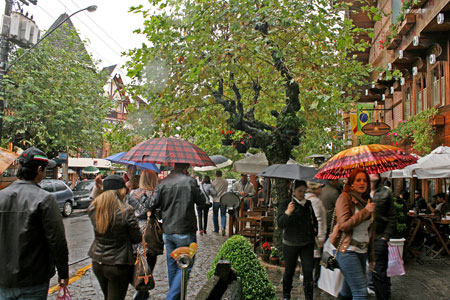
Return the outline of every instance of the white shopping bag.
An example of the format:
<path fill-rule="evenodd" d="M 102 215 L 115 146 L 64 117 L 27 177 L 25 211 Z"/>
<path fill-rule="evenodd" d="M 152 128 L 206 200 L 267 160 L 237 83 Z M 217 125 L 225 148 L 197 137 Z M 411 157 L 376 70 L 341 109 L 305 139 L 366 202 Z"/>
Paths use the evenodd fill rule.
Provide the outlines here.
<path fill-rule="evenodd" d="M 342 287 L 343 281 L 344 281 L 344 277 L 340 270 L 336 269 L 332 271 L 321 266 L 321 270 L 320 277 L 318 283 L 318 287 L 324 291 L 335 297 L 337 297 Z M 330 253 L 335 253 L 336 251 L 335 247 L 330 243 L 328 238 L 324 245 L 324 251 L 328 251 Z"/>

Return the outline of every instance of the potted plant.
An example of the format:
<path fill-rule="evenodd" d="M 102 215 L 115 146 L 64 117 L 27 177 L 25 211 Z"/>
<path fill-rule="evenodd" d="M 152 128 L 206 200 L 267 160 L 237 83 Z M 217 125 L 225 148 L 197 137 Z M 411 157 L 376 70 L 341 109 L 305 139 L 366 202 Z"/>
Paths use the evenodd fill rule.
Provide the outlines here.
<path fill-rule="evenodd" d="M 261 249 L 261 256 L 263 260 L 264 261 L 268 262 L 269 261 L 269 257 L 271 253 L 271 247 L 269 243 L 266 242 L 262 244 Z"/>
<path fill-rule="evenodd" d="M 270 263 L 276 265 L 280 264 L 279 263 L 280 257 L 280 252 L 277 247 L 272 247 L 270 257 Z"/>
<path fill-rule="evenodd" d="M 222 138 L 222 145 L 232 145 L 233 141 L 232 138 L 232 134 L 233 136 L 234 132 L 233 130 L 225 131 L 224 128 L 221 132 Z"/>

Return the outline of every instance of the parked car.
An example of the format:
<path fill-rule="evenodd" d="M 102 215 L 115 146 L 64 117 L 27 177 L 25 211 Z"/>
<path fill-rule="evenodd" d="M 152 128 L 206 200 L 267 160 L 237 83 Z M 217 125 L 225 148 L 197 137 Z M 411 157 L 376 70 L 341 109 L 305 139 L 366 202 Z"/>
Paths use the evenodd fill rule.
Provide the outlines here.
<path fill-rule="evenodd" d="M 78 182 L 73 189 L 73 194 L 76 205 L 74 206 L 77 208 L 87 208 L 90 204 L 92 200 L 90 196 L 95 184 L 95 182 L 92 178 L 91 180 L 87 180 Z"/>
<path fill-rule="evenodd" d="M 72 190 L 66 185 L 63 181 L 55 179 L 45 179 L 41 181 L 40 186 L 45 190 L 53 194 L 54 195 L 61 210 L 63 215 L 67 217 L 71 215 L 73 210 L 74 202 L 74 198 Z"/>

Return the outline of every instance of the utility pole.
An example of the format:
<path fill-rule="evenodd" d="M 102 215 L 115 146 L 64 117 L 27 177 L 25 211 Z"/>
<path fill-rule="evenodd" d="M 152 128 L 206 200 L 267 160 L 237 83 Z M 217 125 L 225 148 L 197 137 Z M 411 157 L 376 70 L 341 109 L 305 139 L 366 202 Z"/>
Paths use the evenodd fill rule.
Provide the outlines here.
<path fill-rule="evenodd" d="M 3 24 L 1 24 L 1 32 L 0 39 L 1 37 L 0 46 L 0 145 L 1 143 L 2 134 L 3 128 L 3 120 L 4 110 L 6 105 L 4 96 L 5 94 L 4 89 L 3 78 L 6 73 L 8 60 L 9 46 L 8 33 L 3 30 Z M 12 7 L 12 0 L 5 0 L 5 8 L 4 15 L 9 17 L 11 15 Z M 9 32 L 9 27 L 8 30 Z"/>

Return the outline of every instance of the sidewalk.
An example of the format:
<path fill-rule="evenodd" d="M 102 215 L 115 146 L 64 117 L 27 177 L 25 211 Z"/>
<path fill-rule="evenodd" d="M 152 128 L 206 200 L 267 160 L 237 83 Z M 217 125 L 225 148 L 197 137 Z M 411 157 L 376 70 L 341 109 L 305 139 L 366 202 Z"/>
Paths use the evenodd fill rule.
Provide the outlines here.
<path fill-rule="evenodd" d="M 450 287 L 449 283 L 450 273 L 450 258 L 441 259 L 423 259 L 418 262 L 414 260 L 406 261 L 406 275 L 392 278 L 392 300 L 425 300 L 429 299 L 436 300 L 450 300 Z M 213 260 L 227 237 L 212 233 L 212 222 L 210 214 L 208 234 L 201 236 L 197 233 L 198 250 L 188 285 L 187 299 L 195 299 L 197 294 L 207 281 L 206 275 L 210 268 Z M 72 283 L 69 287 L 73 300 L 94 300 L 103 299 L 103 295 L 92 269 L 88 269 L 80 279 Z M 151 299 L 163 300 L 168 291 L 166 259 L 164 255 L 159 256 L 153 275 L 157 286 L 150 293 Z M 264 263 L 270 280 L 276 286 L 278 299 L 282 299 L 282 282 L 283 268 Z M 292 299 L 303 299 L 301 284 L 299 277 L 299 268 L 294 278 L 294 285 L 292 293 Z M 316 288 L 315 299 L 320 300 L 329 300 L 334 298 Z M 69 275 L 73 276 L 77 270 L 89 265 L 92 261 L 88 260 L 73 267 Z M 131 300 L 135 289 L 130 285 L 126 299 Z M 54 299 L 56 293 L 49 295 L 49 299 Z M 56 283 L 56 279 L 52 278 L 51 286 Z"/>

